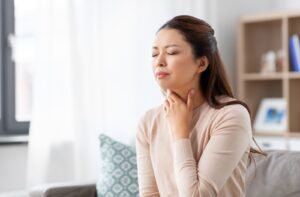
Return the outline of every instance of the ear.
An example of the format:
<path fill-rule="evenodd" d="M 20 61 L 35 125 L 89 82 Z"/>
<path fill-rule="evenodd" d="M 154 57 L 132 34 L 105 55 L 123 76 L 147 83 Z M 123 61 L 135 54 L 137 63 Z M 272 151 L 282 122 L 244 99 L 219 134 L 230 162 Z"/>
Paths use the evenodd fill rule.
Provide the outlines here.
<path fill-rule="evenodd" d="M 198 67 L 198 68 L 197 72 L 200 73 L 204 72 L 207 68 L 209 64 L 208 58 L 205 56 L 203 56 L 201 57 L 196 60 Z"/>

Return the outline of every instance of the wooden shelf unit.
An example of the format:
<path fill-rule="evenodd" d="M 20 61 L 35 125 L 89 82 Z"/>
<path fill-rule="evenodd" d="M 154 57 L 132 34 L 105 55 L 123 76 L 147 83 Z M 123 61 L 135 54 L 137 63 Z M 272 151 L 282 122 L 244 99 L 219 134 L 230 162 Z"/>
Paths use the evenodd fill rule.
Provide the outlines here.
<path fill-rule="evenodd" d="M 285 98 L 287 101 L 287 121 L 288 125 L 286 131 L 282 133 L 271 132 L 257 133 L 254 130 L 254 135 L 259 136 L 271 136 L 294 137 L 300 137 L 300 72 L 293 72 L 292 69 L 290 58 L 288 42 L 290 36 L 297 33 L 300 37 L 300 10 L 293 12 L 284 12 L 270 13 L 252 16 L 248 16 L 241 18 L 238 31 L 237 52 L 237 78 L 238 98 L 246 102 L 251 110 L 253 124 L 261 99 L 269 97 L 276 97 Z M 272 51 L 276 52 L 279 50 L 283 50 L 284 58 L 282 71 L 271 73 L 260 73 L 260 63 L 262 54 L 272 50 Z"/>

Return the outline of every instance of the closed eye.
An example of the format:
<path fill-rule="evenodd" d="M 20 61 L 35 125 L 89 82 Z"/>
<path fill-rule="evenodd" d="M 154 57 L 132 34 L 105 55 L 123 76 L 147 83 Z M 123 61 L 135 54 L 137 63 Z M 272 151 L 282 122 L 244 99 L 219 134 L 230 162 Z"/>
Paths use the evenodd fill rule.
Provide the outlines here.
<path fill-rule="evenodd" d="M 166 54 L 170 55 L 175 55 L 179 53 L 177 52 L 171 52 Z M 154 57 L 158 56 L 158 54 L 152 54 L 152 57 Z"/>

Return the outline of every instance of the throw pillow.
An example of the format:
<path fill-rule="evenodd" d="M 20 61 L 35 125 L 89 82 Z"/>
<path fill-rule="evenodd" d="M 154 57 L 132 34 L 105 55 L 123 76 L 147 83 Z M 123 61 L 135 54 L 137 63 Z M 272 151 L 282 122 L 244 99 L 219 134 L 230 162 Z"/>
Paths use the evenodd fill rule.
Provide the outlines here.
<path fill-rule="evenodd" d="M 120 196 L 125 197 L 132 197 L 139 196 L 138 191 L 137 165 L 136 162 L 136 152 L 134 147 L 128 146 L 121 143 L 112 139 L 104 134 L 100 134 L 99 138 L 100 142 L 101 162 L 102 168 L 100 178 L 96 185 L 98 197 L 103 197 L 101 196 L 110 197 Z"/>

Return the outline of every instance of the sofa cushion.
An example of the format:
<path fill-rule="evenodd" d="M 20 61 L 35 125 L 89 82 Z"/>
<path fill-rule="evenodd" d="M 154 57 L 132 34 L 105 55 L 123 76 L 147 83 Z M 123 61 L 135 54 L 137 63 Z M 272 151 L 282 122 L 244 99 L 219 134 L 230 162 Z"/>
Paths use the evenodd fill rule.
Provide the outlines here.
<path fill-rule="evenodd" d="M 105 135 L 101 134 L 99 137 L 100 142 L 101 164 L 102 166 L 100 178 L 98 182 L 96 187 L 98 196 L 112 197 L 116 196 L 129 197 L 138 196 L 138 182 L 137 175 L 136 152 L 134 147 L 128 146 L 116 141 Z"/>
<path fill-rule="evenodd" d="M 252 162 L 248 169 L 247 173 L 246 184 L 246 197 L 283 197 L 287 196 L 292 197 L 300 197 L 300 152 L 282 151 L 267 151 L 267 157 L 256 155 L 255 158 L 255 162 Z"/>
<path fill-rule="evenodd" d="M 32 197 L 94 197 L 97 195 L 96 192 L 96 186 L 94 182 L 67 182 L 63 183 L 50 183 L 37 185 L 29 189 L 29 196 Z M 13 197 L 22 197 L 22 195 L 16 195 Z M 0 195 L 0 197 L 4 197 L 4 196 Z M 28 197 L 28 195 L 23 196 Z M 10 196 L 5 196 L 5 197 L 9 197 Z"/>

